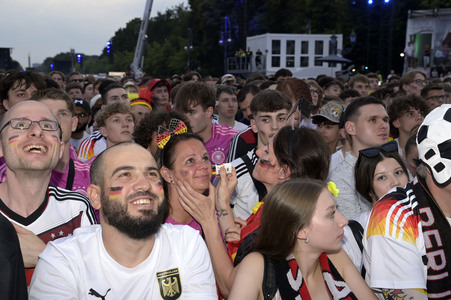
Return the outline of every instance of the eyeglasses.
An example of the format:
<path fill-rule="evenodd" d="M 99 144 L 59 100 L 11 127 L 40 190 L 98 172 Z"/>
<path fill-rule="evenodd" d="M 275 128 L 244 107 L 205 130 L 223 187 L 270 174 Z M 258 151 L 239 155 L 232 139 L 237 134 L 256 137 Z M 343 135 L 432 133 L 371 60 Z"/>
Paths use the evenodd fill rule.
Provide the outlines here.
<path fill-rule="evenodd" d="M 320 93 L 320 90 L 316 90 L 312 89 L 310 91 L 312 95 L 315 93 L 318 95 L 320 95 L 321 91 Z"/>
<path fill-rule="evenodd" d="M 90 116 L 90 114 L 88 113 L 76 113 L 73 115 L 79 118 L 84 118 Z"/>
<path fill-rule="evenodd" d="M 1 129 L 0 128 L 0 133 L 9 125 L 14 129 L 25 130 L 30 128 L 31 127 L 33 123 L 38 123 L 38 124 L 43 131 L 56 131 L 60 129 L 60 125 L 55 121 L 48 120 L 34 121 L 28 119 L 20 118 L 14 118 L 5 123 Z"/>
<path fill-rule="evenodd" d="M 425 85 L 429 84 L 429 81 L 427 80 L 416 79 L 416 80 L 411 81 L 414 82 L 419 85 Z"/>
<path fill-rule="evenodd" d="M 382 145 L 379 147 L 373 147 L 365 149 L 359 151 L 360 154 L 368 158 L 372 158 L 377 156 L 379 155 L 381 151 L 388 153 L 394 152 L 398 150 L 398 146 L 396 141 L 392 141 Z"/>
<path fill-rule="evenodd" d="M 431 96 L 426 98 L 426 100 L 440 101 L 443 102 L 446 98 L 446 96 L 445 95 L 441 95 L 439 96 Z"/>

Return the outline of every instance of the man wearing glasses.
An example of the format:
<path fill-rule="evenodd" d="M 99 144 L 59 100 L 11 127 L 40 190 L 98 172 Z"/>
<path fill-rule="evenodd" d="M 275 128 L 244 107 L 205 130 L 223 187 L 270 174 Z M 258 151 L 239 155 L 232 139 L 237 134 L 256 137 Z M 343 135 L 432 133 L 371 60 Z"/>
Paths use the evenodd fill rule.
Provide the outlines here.
<path fill-rule="evenodd" d="M 76 83 L 82 88 L 83 88 L 85 79 L 84 78 L 82 74 L 78 72 L 74 72 L 70 74 L 69 78 L 68 83 Z"/>
<path fill-rule="evenodd" d="M 96 218 L 87 198 L 79 193 L 67 191 L 57 187 L 49 186 L 51 174 L 58 162 L 64 151 L 64 144 L 62 140 L 62 131 L 55 116 L 47 106 L 36 101 L 24 101 L 17 104 L 6 113 L 0 125 L 0 137 L 1 141 L 0 154 L 4 156 L 6 163 L 6 180 L 0 186 L 0 212 L 14 224 L 19 237 L 28 284 L 38 258 L 38 254 L 43 251 L 47 242 L 65 236 L 71 235 L 75 228 L 96 223 Z"/>
<path fill-rule="evenodd" d="M 436 84 L 431 84 L 433 83 L 426 85 L 421 91 L 421 96 L 425 99 L 430 111 L 441 105 L 445 102 L 446 98 L 446 96 L 442 85 Z"/>

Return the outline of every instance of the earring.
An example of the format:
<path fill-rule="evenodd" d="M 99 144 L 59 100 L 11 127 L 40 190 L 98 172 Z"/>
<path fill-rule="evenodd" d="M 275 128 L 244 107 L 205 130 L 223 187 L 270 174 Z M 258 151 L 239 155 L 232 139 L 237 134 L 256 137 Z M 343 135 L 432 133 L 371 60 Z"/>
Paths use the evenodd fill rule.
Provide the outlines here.
<path fill-rule="evenodd" d="M 306 245 L 309 241 L 309 238 L 307 237 L 305 241 Z"/>

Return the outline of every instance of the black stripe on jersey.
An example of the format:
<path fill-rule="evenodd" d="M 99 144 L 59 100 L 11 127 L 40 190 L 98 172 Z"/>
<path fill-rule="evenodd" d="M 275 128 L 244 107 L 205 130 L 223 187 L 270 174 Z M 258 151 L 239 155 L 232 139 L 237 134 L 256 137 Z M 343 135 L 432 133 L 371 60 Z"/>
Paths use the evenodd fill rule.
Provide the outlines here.
<path fill-rule="evenodd" d="M 91 224 L 97 224 L 97 219 L 96 219 L 94 211 L 90 203 L 89 198 L 84 195 L 77 192 L 71 191 L 57 187 L 53 186 L 49 186 L 49 195 L 52 195 L 56 201 L 65 201 L 69 200 L 74 201 L 79 201 L 85 204 L 86 208 L 85 213 L 88 219 Z"/>

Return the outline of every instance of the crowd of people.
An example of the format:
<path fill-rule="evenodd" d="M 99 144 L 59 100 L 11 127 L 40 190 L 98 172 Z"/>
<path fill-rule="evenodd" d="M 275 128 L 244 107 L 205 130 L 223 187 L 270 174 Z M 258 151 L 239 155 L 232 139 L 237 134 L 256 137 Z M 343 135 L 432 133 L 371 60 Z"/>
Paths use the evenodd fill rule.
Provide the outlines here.
<path fill-rule="evenodd" d="M 319 299 L 451 299 L 451 78 L 429 80 L 422 70 L 411 70 L 401 76 L 392 73 L 385 81 L 378 73 L 356 74 L 348 80 L 323 75 L 307 79 L 293 78 L 289 69 L 281 69 L 271 76 L 256 73 L 245 79 L 229 74 L 216 78 L 193 71 L 168 78 L 98 78 L 74 72 L 67 76 L 59 71 L 43 74 L 27 71 L 10 71 L 0 75 L 0 299 Z"/>

